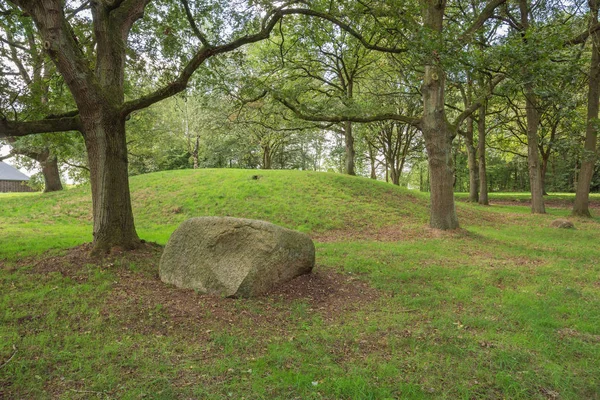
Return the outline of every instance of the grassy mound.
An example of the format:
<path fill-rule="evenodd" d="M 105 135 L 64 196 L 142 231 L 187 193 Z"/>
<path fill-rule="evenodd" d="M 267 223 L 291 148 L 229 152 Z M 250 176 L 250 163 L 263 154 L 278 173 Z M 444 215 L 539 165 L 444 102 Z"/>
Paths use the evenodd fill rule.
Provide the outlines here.
<path fill-rule="evenodd" d="M 198 216 L 231 216 L 264 220 L 290 228 L 313 234 L 352 227 L 357 230 L 401 224 L 406 225 L 426 223 L 428 216 L 426 196 L 381 182 L 335 174 L 295 171 L 203 170 L 161 171 L 131 178 L 132 201 L 138 232 L 142 238 L 164 244 L 174 229 L 186 219 Z M 80 187 L 59 193 L 18 195 L 0 195 L 0 258 L 50 249 L 70 247 L 91 240 L 91 196 L 89 187 Z"/>

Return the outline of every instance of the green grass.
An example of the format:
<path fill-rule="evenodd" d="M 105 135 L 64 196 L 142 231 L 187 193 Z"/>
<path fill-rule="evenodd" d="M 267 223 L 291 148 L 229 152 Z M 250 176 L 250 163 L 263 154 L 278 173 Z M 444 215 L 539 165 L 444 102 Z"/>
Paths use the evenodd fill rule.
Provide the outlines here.
<path fill-rule="evenodd" d="M 164 244 L 179 222 L 196 215 L 226 215 L 263 219 L 317 236 L 317 276 L 339 276 L 336 286 L 326 286 L 331 293 L 314 290 L 310 297 L 288 298 L 274 295 L 252 300 L 215 299 L 163 286 L 155 276 L 160 249 L 147 256 L 121 257 L 95 266 L 71 257 L 66 248 L 91 240 L 89 191 L 79 187 L 62 193 L 0 196 L 0 278 L 0 398 L 116 398 L 383 399 L 387 398 L 496 399 L 600 399 L 600 219 L 574 219 L 576 230 L 549 229 L 552 219 L 569 215 L 567 209 L 551 206 L 548 215 L 531 215 L 527 206 L 503 205 L 487 207 L 458 203 L 461 232 L 437 233 L 426 228 L 428 199 L 423 195 L 365 179 L 328 174 L 291 171 L 200 170 L 157 173 L 131 178 L 136 224 L 141 237 Z M 389 232 L 403 231 L 403 241 Z"/>
<path fill-rule="evenodd" d="M 531 194 L 528 192 L 492 192 L 487 195 L 491 201 L 511 201 L 522 202 L 531 200 Z M 544 199 L 551 202 L 556 201 L 564 201 L 573 202 L 575 198 L 575 193 L 560 193 L 549 193 L 543 197 Z M 456 199 L 465 200 L 469 198 L 469 193 L 460 192 L 455 193 Z M 600 201 L 600 193 L 590 193 L 590 201 Z"/>

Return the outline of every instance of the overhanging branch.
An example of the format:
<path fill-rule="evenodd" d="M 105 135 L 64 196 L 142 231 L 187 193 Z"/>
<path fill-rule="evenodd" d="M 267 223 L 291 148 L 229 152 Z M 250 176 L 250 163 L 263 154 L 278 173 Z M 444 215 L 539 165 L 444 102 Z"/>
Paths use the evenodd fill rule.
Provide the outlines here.
<path fill-rule="evenodd" d="M 34 134 L 49 133 L 54 133 L 72 131 L 81 131 L 81 128 L 79 116 L 76 116 L 44 119 L 35 121 L 29 121 L 17 122 L 4 119 L 0 119 L 0 138 L 15 137 L 21 137 Z"/>
<path fill-rule="evenodd" d="M 155 103 L 172 96 L 185 90 L 189 81 L 194 73 L 205 61 L 213 56 L 230 52 L 248 44 L 257 42 L 268 38 L 276 25 L 284 16 L 290 14 L 279 9 L 274 11 L 263 20 L 262 29 L 256 33 L 251 35 L 247 35 L 225 44 L 217 46 L 203 46 L 192 58 L 184 68 L 176 79 L 169 84 L 147 95 L 125 103 L 121 109 L 121 115 L 127 115 L 134 111 L 143 109 Z"/>
<path fill-rule="evenodd" d="M 485 7 L 470 27 L 461 35 L 459 39 L 461 42 L 465 42 L 469 41 L 472 37 L 474 33 L 482 27 L 486 20 L 494 16 L 494 12 L 496 8 L 506 2 L 506 0 L 491 0 Z"/>
<path fill-rule="evenodd" d="M 280 96 L 273 95 L 275 99 L 289 109 L 300 119 L 307 121 L 336 123 L 350 121 L 350 122 L 365 123 L 390 120 L 398 121 L 420 128 L 421 119 L 392 113 L 387 113 L 372 115 L 363 115 L 359 116 L 353 115 L 321 115 L 308 113 L 300 108 L 301 107 Z"/>
<path fill-rule="evenodd" d="M 297 14 L 315 17 L 326 20 L 336 25 L 360 41 L 362 45 L 368 49 L 378 51 L 396 54 L 401 54 L 409 51 L 405 48 L 387 47 L 372 44 L 348 24 L 338 19 L 331 15 L 313 10 L 307 9 L 287 9 L 281 11 L 285 15 L 295 15 Z"/>

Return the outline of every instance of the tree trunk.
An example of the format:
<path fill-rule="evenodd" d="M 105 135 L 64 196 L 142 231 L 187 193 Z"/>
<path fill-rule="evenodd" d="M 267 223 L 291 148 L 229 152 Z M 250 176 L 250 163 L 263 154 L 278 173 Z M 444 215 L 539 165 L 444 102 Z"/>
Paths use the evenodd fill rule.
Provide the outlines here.
<path fill-rule="evenodd" d="M 594 174 L 594 169 L 597 157 L 597 131 L 596 127 L 599 111 L 600 83 L 600 50 L 599 46 L 600 36 L 600 31 L 595 31 L 592 36 L 592 56 L 589 77 L 587 117 L 586 136 L 582 158 L 582 162 L 577 181 L 576 195 L 572 215 L 591 217 L 589 209 L 589 195 L 591 182 Z M 592 24 L 597 27 L 598 21 L 598 16 L 599 2 L 596 0 L 589 1 L 592 18 Z"/>
<path fill-rule="evenodd" d="M 478 172 L 476 150 L 474 144 L 474 126 L 472 118 L 468 118 L 467 123 L 467 129 L 465 137 L 465 141 L 468 157 L 469 183 L 469 202 L 477 203 L 479 199 L 478 192 Z"/>
<path fill-rule="evenodd" d="M 129 250 L 139 247 L 140 241 L 136 232 L 131 204 L 128 176 L 128 161 L 126 147 L 125 119 L 117 114 L 98 109 L 90 113 L 81 113 L 90 170 L 94 224 L 93 230 L 94 246 L 93 254 L 100 254 L 109 252 L 114 248 Z"/>
<path fill-rule="evenodd" d="M 543 197 L 543 189 L 539 151 L 539 147 L 538 128 L 540 120 L 540 116 L 537 107 L 537 97 L 534 91 L 533 83 L 529 81 L 533 72 L 528 70 L 527 66 L 523 66 L 523 74 L 528 81 L 524 86 L 524 91 L 526 102 L 527 135 L 529 176 L 531 196 L 531 209 L 532 213 L 545 213 L 545 209 Z M 521 22 L 523 42 L 527 44 L 527 32 L 529 28 L 529 9 L 527 0 L 519 0 L 519 5 L 521 17 Z"/>
<path fill-rule="evenodd" d="M 401 174 L 400 173 L 396 166 L 392 165 L 391 166 L 390 171 L 391 179 L 393 184 L 398 186 L 400 185 L 399 182 Z"/>
<path fill-rule="evenodd" d="M 422 88 L 424 103 L 424 110 L 422 122 L 422 128 L 427 151 L 430 174 L 430 197 L 431 201 L 430 222 L 430 227 L 444 230 L 455 229 L 459 227 L 458 221 L 455 209 L 453 187 L 454 177 L 451 153 L 452 140 L 454 136 L 450 130 L 446 119 L 444 107 L 444 76 L 441 68 L 434 66 L 426 66 L 424 83 Z"/>
<path fill-rule="evenodd" d="M 193 169 L 198 169 L 199 167 L 199 146 L 200 142 L 199 140 L 199 136 L 196 136 L 195 146 L 193 152 L 192 156 L 193 158 Z"/>
<path fill-rule="evenodd" d="M 369 142 L 368 144 L 368 149 L 370 165 L 370 178 L 374 180 L 378 179 L 377 178 L 376 169 L 376 150 Z"/>
<path fill-rule="evenodd" d="M 42 172 L 44 177 L 45 185 L 44 192 L 51 192 L 64 190 L 62 185 L 58 165 L 56 157 L 50 155 L 49 151 L 42 154 L 45 156 L 38 159 L 42 168 Z"/>
<path fill-rule="evenodd" d="M 542 194 L 547 196 L 546 187 L 546 178 L 548 163 L 550 152 L 549 150 L 547 153 L 542 156 L 541 176 Z"/>
<path fill-rule="evenodd" d="M 268 170 L 272 169 L 272 156 L 270 147 L 267 144 L 266 146 L 262 146 L 263 154 L 263 159 L 262 168 L 266 170 Z"/>
<path fill-rule="evenodd" d="M 525 93 L 526 99 L 527 130 L 528 146 L 528 161 L 530 188 L 532 198 L 531 201 L 531 209 L 532 213 L 545 213 L 545 208 L 543 196 L 543 186 L 539 152 L 538 137 L 539 114 L 533 89 L 530 85 L 526 85 Z"/>
<path fill-rule="evenodd" d="M 352 122 L 346 121 L 344 125 L 345 147 L 345 173 L 349 175 L 356 175 L 355 170 L 355 156 L 354 141 L 352 129 Z"/>
<path fill-rule="evenodd" d="M 486 149 L 485 145 L 486 135 L 486 111 L 487 105 L 486 102 L 478 109 L 478 144 L 479 166 L 479 187 L 480 191 L 479 196 L 479 204 L 484 205 L 489 205 L 488 190 L 486 163 Z"/>
<path fill-rule="evenodd" d="M 455 229 L 459 227 L 458 220 L 455 209 L 453 187 L 454 178 L 451 154 L 451 145 L 455 135 L 452 131 L 447 120 L 445 112 L 445 74 L 438 59 L 438 53 L 433 52 L 433 59 L 430 64 L 424 66 L 424 78 L 422 87 L 423 111 L 421 126 L 428 155 L 428 160 L 430 172 L 430 197 L 431 201 L 430 220 L 430 227 L 444 230 Z M 423 3 L 423 12 L 424 24 L 434 35 L 431 40 L 441 40 L 445 5 L 444 1 L 430 0 Z"/>

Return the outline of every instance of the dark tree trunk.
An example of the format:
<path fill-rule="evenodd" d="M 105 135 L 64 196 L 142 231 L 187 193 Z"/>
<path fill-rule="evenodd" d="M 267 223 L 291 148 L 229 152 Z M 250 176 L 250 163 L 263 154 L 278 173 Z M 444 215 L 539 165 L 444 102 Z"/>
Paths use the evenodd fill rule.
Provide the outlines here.
<path fill-rule="evenodd" d="M 368 152 L 370 164 L 370 177 L 371 179 L 375 180 L 377 179 L 376 168 L 376 156 L 377 150 L 373 147 L 369 141 L 368 146 Z"/>
<path fill-rule="evenodd" d="M 399 184 L 400 177 L 401 175 L 399 171 L 396 167 L 392 165 L 390 169 L 390 174 L 391 180 L 393 184 L 399 186 L 400 182 Z"/>
<path fill-rule="evenodd" d="M 50 192 L 59 191 L 63 190 L 58 163 L 56 157 L 52 156 L 48 152 L 44 154 L 46 156 L 38 159 L 42 168 L 42 173 L 44 177 L 45 187 L 43 192 Z"/>
<path fill-rule="evenodd" d="M 355 157 L 354 140 L 352 128 L 352 122 L 346 121 L 344 125 L 345 149 L 345 173 L 349 175 L 356 175 L 355 170 Z"/>
<path fill-rule="evenodd" d="M 532 213 L 545 213 L 545 208 L 543 196 L 543 185 L 542 176 L 538 146 L 538 139 L 539 113 L 535 99 L 533 89 L 530 85 L 526 85 L 526 104 L 527 126 L 528 150 L 528 161 L 530 188 L 532 198 L 531 209 Z"/>
<path fill-rule="evenodd" d="M 478 174 L 477 159 L 476 150 L 474 144 L 474 128 L 473 119 L 469 118 L 467 121 L 467 129 L 465 137 L 465 142 L 467 151 L 468 159 L 469 181 L 469 201 L 472 202 L 477 203 L 479 199 L 478 192 Z"/>
<path fill-rule="evenodd" d="M 199 136 L 196 136 L 195 146 L 192 154 L 193 162 L 193 169 L 198 169 L 199 167 L 199 149 L 200 141 Z"/>
<path fill-rule="evenodd" d="M 135 229 L 133 213 L 131 203 L 128 176 L 128 160 L 125 129 L 125 118 L 98 108 L 87 119 L 82 111 L 82 119 L 86 149 L 87 149 L 91 183 L 94 227 L 93 228 L 94 248 L 93 253 L 98 254 L 109 252 L 114 248 L 129 250 L 139 247 L 140 241 Z"/>
<path fill-rule="evenodd" d="M 537 107 L 537 97 L 534 90 L 533 83 L 527 82 L 524 86 L 524 91 L 526 103 L 527 136 L 528 154 L 528 160 L 529 176 L 531 196 L 531 209 L 532 213 L 545 213 L 545 209 L 543 195 L 543 187 L 540 160 L 538 130 L 540 120 L 540 116 Z M 521 24 L 523 36 L 523 43 L 527 42 L 526 34 L 529 28 L 529 9 L 527 0 L 519 0 L 519 5 L 521 16 Z M 525 78 L 531 76 L 532 72 L 528 70 L 526 66 L 522 66 Z"/>
<path fill-rule="evenodd" d="M 546 178 L 548 163 L 550 152 L 548 150 L 547 154 L 543 154 L 542 158 L 541 175 L 542 194 L 547 196 L 546 187 Z"/>
<path fill-rule="evenodd" d="M 266 146 L 262 146 L 263 156 L 262 168 L 266 170 L 268 170 L 272 169 L 272 156 L 270 147 L 268 145 Z"/>
<path fill-rule="evenodd" d="M 478 110 L 478 145 L 479 167 L 479 204 L 484 205 L 489 205 L 488 190 L 486 163 L 486 149 L 485 145 L 486 135 L 486 110 L 487 106 L 485 102 Z"/>
<path fill-rule="evenodd" d="M 422 89 L 424 101 L 424 112 L 422 122 L 422 128 L 427 151 L 430 174 L 431 211 L 430 218 L 430 227 L 444 230 L 455 229 L 459 227 L 458 221 L 455 209 L 453 187 L 454 177 L 451 153 L 452 140 L 454 136 L 450 130 L 445 116 L 444 103 L 444 77 L 442 69 L 434 66 L 426 66 L 424 84 Z"/>
<path fill-rule="evenodd" d="M 599 46 L 600 36 L 600 31 L 595 31 L 592 36 L 592 56 L 589 77 L 586 133 L 581 166 L 577 181 L 575 202 L 572 213 L 577 216 L 592 217 L 589 208 L 589 195 L 591 182 L 594 174 L 594 169 L 597 157 L 597 130 L 596 125 L 599 112 L 600 82 L 600 50 Z M 593 26 L 598 26 L 598 14 L 599 4 L 598 0 L 590 0 L 589 3 Z"/>

